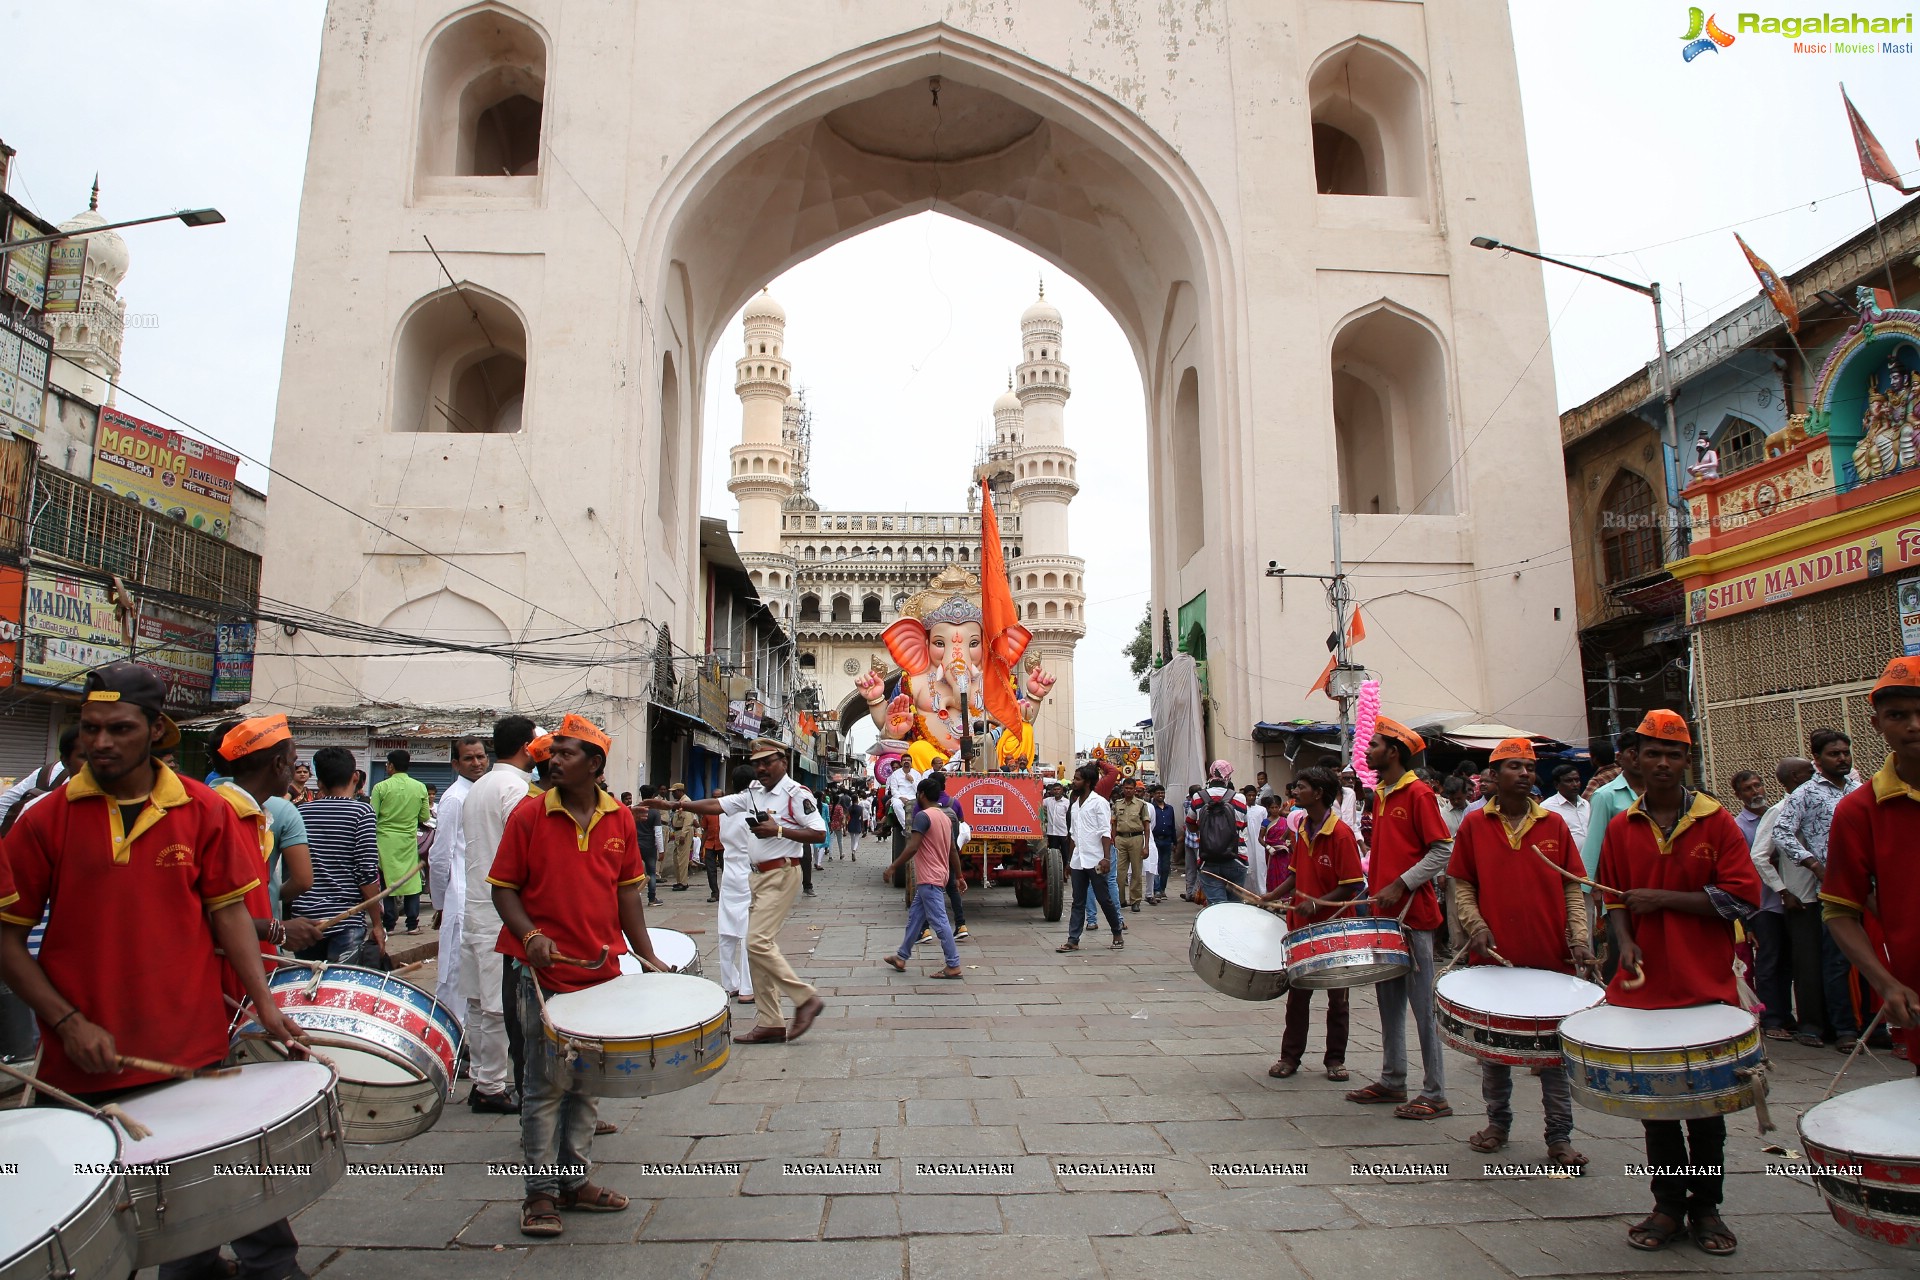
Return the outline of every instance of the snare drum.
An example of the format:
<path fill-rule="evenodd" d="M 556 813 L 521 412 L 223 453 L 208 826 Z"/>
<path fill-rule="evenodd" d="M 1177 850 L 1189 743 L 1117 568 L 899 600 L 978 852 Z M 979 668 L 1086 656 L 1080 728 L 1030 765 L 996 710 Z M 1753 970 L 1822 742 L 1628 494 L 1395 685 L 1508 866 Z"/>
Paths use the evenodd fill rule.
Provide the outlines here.
<path fill-rule="evenodd" d="M 139 1243 L 135 1267 L 144 1268 L 203 1252 L 297 1213 L 318 1200 L 344 1173 L 346 1158 L 333 1070 L 314 1061 L 242 1065 L 238 1076 L 178 1081 L 118 1099 L 119 1106 L 153 1132 L 150 1138 L 123 1146 L 121 1157 Z"/>
<path fill-rule="evenodd" d="M 587 1092 L 596 1097 L 644 1097 L 688 1087 L 707 1078 L 726 1064 L 730 1049 L 731 1023 L 725 990 L 705 978 L 679 974 L 622 975 L 583 990 L 547 996 L 546 1051 L 552 1054 L 577 1053 L 573 1069 L 587 1077 Z"/>
<path fill-rule="evenodd" d="M 302 967 L 284 966 L 269 977 L 269 988 L 284 1016 L 304 1030 L 357 1042 L 363 1049 L 321 1048 L 340 1074 L 339 1095 L 348 1141 L 359 1145 L 398 1142 L 425 1132 L 438 1120 L 454 1080 L 461 1028 L 453 1013 L 426 991 L 391 975 L 354 967 L 330 965 L 317 976 Z M 258 1024 L 248 1020 L 236 1029 L 236 1037 L 234 1058 L 243 1061 L 283 1061 L 285 1050 L 258 1037 Z"/>
<path fill-rule="evenodd" d="M 74 1111 L 51 1108 L 33 1108 L 0 1113 L 0 1152 L 17 1170 L 0 1181 L 0 1280 L 122 1280 L 134 1270 L 137 1244 L 133 1215 L 120 1209 L 127 1195 L 124 1179 L 115 1166 L 120 1154 L 118 1133 L 112 1125 Z"/>
<path fill-rule="evenodd" d="M 1735 1112 L 1755 1105 L 1757 1070 L 1763 1059 L 1758 1023 L 1752 1014 L 1731 1005 L 1710 1005 L 1653 1010 L 1604 1005 L 1572 1014 L 1560 1024 L 1562 1049 L 1574 1098 L 1594 1110 L 1646 1120 L 1668 1120 L 1705 1117 Z"/>
<path fill-rule="evenodd" d="M 1808 1161 L 1820 1168 L 1813 1177 L 1836 1222 L 1865 1238 L 1907 1249 L 1920 1249 L 1920 1078 L 1907 1078 L 1869 1086 L 1823 1101 L 1806 1112 L 1797 1126 Z"/>
<path fill-rule="evenodd" d="M 1189 946 L 1189 961 L 1195 973 L 1213 989 L 1237 999 L 1252 1001 L 1274 1000 L 1287 992 L 1287 931 L 1281 920 L 1270 912 L 1247 903 L 1225 903 L 1207 906 L 1194 920 Z"/>
<path fill-rule="evenodd" d="M 1290 986 L 1315 990 L 1372 985 L 1403 976 L 1412 970 L 1412 958 L 1399 922 L 1386 918 L 1343 918 L 1305 926 L 1288 934 L 1287 973 Z"/>
<path fill-rule="evenodd" d="M 1452 1048 L 1484 1061 L 1515 1066 L 1559 1066 L 1562 1060 L 1559 1026 L 1565 1017 L 1603 1002 L 1604 988 L 1575 976 L 1537 969 L 1476 966 L 1443 974 L 1436 983 L 1437 1019 L 1442 1038 Z"/>
<path fill-rule="evenodd" d="M 648 932 L 655 955 L 673 972 L 697 976 L 703 974 L 697 946 L 691 936 L 684 933 L 664 928 L 649 927 Z M 647 972 L 637 956 L 630 952 L 621 954 L 619 961 L 620 972 L 624 974 L 637 974 Z"/>

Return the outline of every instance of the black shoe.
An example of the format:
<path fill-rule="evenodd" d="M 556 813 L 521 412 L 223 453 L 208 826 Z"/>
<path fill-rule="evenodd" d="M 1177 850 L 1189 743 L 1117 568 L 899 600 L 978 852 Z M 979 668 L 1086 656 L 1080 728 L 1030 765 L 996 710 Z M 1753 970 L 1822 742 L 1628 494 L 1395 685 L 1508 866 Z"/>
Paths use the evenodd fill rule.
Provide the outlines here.
<path fill-rule="evenodd" d="M 717 895 L 710 895 L 706 902 L 711 903 L 716 903 L 720 900 Z"/>
<path fill-rule="evenodd" d="M 678 884 L 670 886 L 672 891 L 681 892 L 687 891 L 690 886 L 683 884 Z"/>
<path fill-rule="evenodd" d="M 492 1091 L 476 1088 L 469 1094 L 468 1103 L 470 1109 L 476 1112 L 507 1114 L 519 1114 L 521 1110 L 520 1100 L 510 1091 Z"/>
<path fill-rule="evenodd" d="M 815 891 L 811 889 L 804 889 L 804 896 L 812 897 L 816 896 Z"/>

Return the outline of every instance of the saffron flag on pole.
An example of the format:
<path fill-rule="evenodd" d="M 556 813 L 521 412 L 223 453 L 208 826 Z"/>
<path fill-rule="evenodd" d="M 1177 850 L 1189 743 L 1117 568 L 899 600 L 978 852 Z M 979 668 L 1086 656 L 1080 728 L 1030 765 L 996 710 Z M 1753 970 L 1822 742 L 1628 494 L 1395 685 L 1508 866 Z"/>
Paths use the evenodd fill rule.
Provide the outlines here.
<path fill-rule="evenodd" d="M 1019 634 L 1018 615 L 1013 601 L 989 482 L 981 477 L 981 545 L 982 625 L 986 658 L 982 704 L 1003 727 L 1017 729 L 1024 721 L 1014 689 L 1013 665 L 1025 640 L 1013 645 L 1009 631 Z"/>
<path fill-rule="evenodd" d="M 1867 181 L 1884 183 L 1905 196 L 1920 192 L 1920 187 L 1911 187 L 1902 183 L 1899 172 L 1850 99 L 1842 85 L 1842 95 L 1863 176 Z"/>
<path fill-rule="evenodd" d="M 1355 645 L 1366 638 L 1366 631 L 1360 610 L 1356 605 L 1354 615 L 1349 624 L 1347 639 L 1348 647 Z"/>
<path fill-rule="evenodd" d="M 1330 656 L 1321 674 L 1307 692 L 1309 696 L 1315 692 L 1327 692 L 1327 696 L 1332 697 L 1331 693 L 1327 691 L 1328 684 L 1337 662 L 1337 656 Z"/>
<path fill-rule="evenodd" d="M 1790 333 L 1797 333 L 1801 323 L 1796 301 L 1783 279 L 1775 273 L 1768 263 L 1755 254 L 1739 234 L 1735 232 L 1735 237 L 1768 300 L 1783 319 Z"/>

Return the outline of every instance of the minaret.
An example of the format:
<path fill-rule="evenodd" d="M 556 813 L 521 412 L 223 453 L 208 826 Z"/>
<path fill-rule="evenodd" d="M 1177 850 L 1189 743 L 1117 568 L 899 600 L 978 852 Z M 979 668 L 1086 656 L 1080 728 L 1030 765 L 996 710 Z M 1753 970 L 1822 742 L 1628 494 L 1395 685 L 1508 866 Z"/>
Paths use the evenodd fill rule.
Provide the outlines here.
<path fill-rule="evenodd" d="M 1039 759 L 1071 766 L 1075 751 L 1073 648 L 1085 633 L 1084 561 L 1068 554 L 1068 506 L 1078 490 L 1076 454 L 1065 446 L 1064 407 L 1070 392 L 1069 371 L 1062 354 L 1062 323 L 1059 311 L 1045 300 L 1043 282 L 1038 300 L 1021 315 L 1023 359 L 1015 371 L 1013 394 L 1021 410 L 1013 449 L 1014 495 L 1020 506 L 1022 555 L 1010 563 L 1023 624 L 1035 634 L 1029 653 L 1058 679 L 1035 724 Z M 996 404 L 996 436 L 1003 420 Z"/>
<path fill-rule="evenodd" d="M 78 311 L 45 315 L 41 324 L 51 339 L 55 356 L 49 374 L 51 383 L 93 404 L 112 406 L 116 400 L 126 305 L 117 292 L 131 262 L 126 244 L 119 234 L 110 230 L 85 236 L 86 256 Z M 98 211 L 99 183 L 96 175 L 88 209 L 60 224 L 59 230 L 69 232 L 100 226 L 109 221 Z"/>
<path fill-rule="evenodd" d="M 796 562 L 782 551 L 783 506 L 795 491 L 797 458 L 785 438 L 785 422 L 791 389 L 790 369 L 783 351 L 786 314 L 783 308 L 764 290 L 749 303 L 743 314 L 745 351 L 736 364 L 736 392 L 743 403 L 742 442 L 731 450 L 728 487 L 738 500 L 741 559 L 767 607 L 784 622 L 791 620 Z"/>

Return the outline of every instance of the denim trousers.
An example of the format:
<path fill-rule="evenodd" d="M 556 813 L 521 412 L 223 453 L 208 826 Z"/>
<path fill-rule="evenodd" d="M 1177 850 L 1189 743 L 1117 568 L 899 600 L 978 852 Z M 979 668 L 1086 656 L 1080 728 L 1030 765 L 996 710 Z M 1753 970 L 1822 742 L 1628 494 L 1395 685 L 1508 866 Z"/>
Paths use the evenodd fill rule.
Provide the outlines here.
<path fill-rule="evenodd" d="M 418 926 L 421 893 L 393 895 L 383 901 L 382 910 L 384 927 L 390 930 L 394 927 L 400 915 L 404 913 L 410 929 Z"/>
<path fill-rule="evenodd" d="M 1842 1040 L 1857 1038 L 1860 1029 L 1855 1015 L 1852 994 L 1849 988 L 1850 963 L 1833 939 L 1830 931 L 1823 922 L 1820 953 L 1823 991 L 1827 1018 L 1837 1037 Z"/>
<path fill-rule="evenodd" d="M 1167 885 L 1171 864 L 1172 841 L 1156 841 L 1158 866 L 1154 878 L 1152 892 L 1155 897 L 1163 896 Z"/>
<path fill-rule="evenodd" d="M 659 851 L 655 842 L 643 844 L 641 849 L 644 868 L 647 878 L 646 887 L 648 904 L 658 905 L 657 888 L 659 873 Z"/>
<path fill-rule="evenodd" d="M 1755 992 L 1763 1007 L 1760 1017 L 1763 1028 L 1795 1030 L 1792 1017 L 1791 978 L 1786 962 L 1786 927 L 1784 911 L 1762 910 L 1744 922 L 1752 940 L 1755 960 Z"/>
<path fill-rule="evenodd" d="M 1070 913 L 1069 943 L 1077 944 L 1083 932 L 1083 926 L 1092 915 L 1092 898 L 1105 915 L 1115 939 L 1121 938 L 1122 927 L 1116 906 L 1110 876 L 1097 875 L 1091 868 L 1075 868 L 1070 871 L 1073 893 L 1073 901 Z"/>
<path fill-rule="evenodd" d="M 1118 855 L 1116 850 L 1114 855 L 1108 858 L 1109 868 L 1104 880 L 1110 900 L 1114 903 L 1117 910 L 1121 906 L 1118 881 Z M 1086 903 L 1085 916 L 1085 923 L 1088 928 L 1097 927 L 1097 907 L 1094 901 L 1090 900 Z"/>
<path fill-rule="evenodd" d="M 543 1034 L 527 1047 L 522 1095 L 521 1128 L 523 1162 L 537 1170 L 525 1176 L 525 1195 L 558 1196 L 587 1182 L 591 1168 L 591 1151 L 597 1119 L 596 1100 L 587 1090 L 587 1076 L 572 1069 L 564 1048 L 556 1046 Z M 509 970 L 517 975 L 516 1007 L 522 1027 L 541 1027 L 541 1006 L 531 971 L 515 961 L 508 961 Z"/>
<path fill-rule="evenodd" d="M 915 889 L 902 945 L 896 955 L 902 962 L 909 958 L 912 947 L 927 927 L 931 927 L 940 943 L 946 964 L 950 968 L 958 968 L 960 964 L 959 954 L 947 911 L 947 890 L 944 885 L 920 883 Z"/>
<path fill-rule="evenodd" d="M 1566 1069 L 1563 1064 L 1543 1069 L 1539 1075 L 1545 1119 L 1545 1139 L 1548 1145 L 1570 1139 L 1573 1126 L 1573 1102 Z M 1513 1122 L 1511 1103 L 1513 1088 L 1513 1069 L 1510 1065 L 1484 1061 L 1480 1061 L 1481 1091 L 1489 1126 L 1505 1131 L 1511 1130 Z"/>
<path fill-rule="evenodd" d="M 364 940 L 367 928 L 365 915 L 357 915 L 348 919 L 324 935 L 321 943 L 294 953 L 297 959 L 336 964 L 344 954 L 356 947 Z"/>
<path fill-rule="evenodd" d="M 1407 1081 L 1406 1021 L 1411 1006 L 1424 1070 L 1421 1096 L 1439 1100 L 1445 1097 L 1443 1044 L 1439 1036 L 1434 1007 L 1434 930 L 1405 929 L 1405 934 L 1413 960 L 1412 973 L 1376 985 L 1383 1044 L 1383 1065 L 1379 1083 L 1385 1088 L 1404 1091 Z"/>

